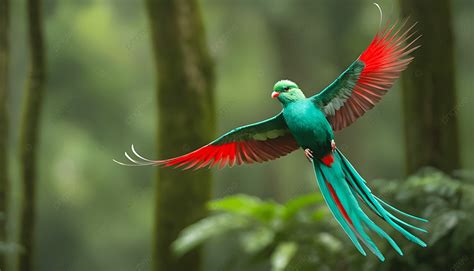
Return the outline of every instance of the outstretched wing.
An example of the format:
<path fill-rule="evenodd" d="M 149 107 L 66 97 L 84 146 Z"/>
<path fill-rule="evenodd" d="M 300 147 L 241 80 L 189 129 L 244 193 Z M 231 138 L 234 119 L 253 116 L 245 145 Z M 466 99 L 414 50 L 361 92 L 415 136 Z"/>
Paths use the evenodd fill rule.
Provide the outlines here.
<path fill-rule="evenodd" d="M 240 127 L 233 130 L 220 137 L 207 145 L 187 154 L 174 158 L 163 160 L 150 160 L 145 158 L 138 154 L 132 144 L 132 152 L 141 160 L 136 160 L 126 153 L 125 156 L 134 164 L 126 164 L 113 160 L 122 165 L 159 165 L 167 167 L 185 167 L 182 169 L 188 169 L 192 168 L 197 169 L 207 166 L 210 168 L 218 164 L 220 169 L 226 165 L 231 167 L 235 164 L 239 165 L 246 163 L 262 162 L 276 159 L 289 153 L 295 150 L 299 147 L 289 130 L 281 112 L 277 115 L 264 121 Z"/>
<path fill-rule="evenodd" d="M 367 111 L 371 109 L 392 86 L 399 77 L 401 73 L 414 58 L 407 56 L 419 47 L 413 45 L 420 36 L 414 37 L 415 32 L 412 30 L 415 24 L 404 31 L 406 21 L 399 27 L 395 24 L 378 32 L 369 46 L 349 68 L 344 72 L 330 85 L 321 92 L 311 97 L 314 103 L 324 112 L 334 131 L 338 131 L 350 125 Z"/>

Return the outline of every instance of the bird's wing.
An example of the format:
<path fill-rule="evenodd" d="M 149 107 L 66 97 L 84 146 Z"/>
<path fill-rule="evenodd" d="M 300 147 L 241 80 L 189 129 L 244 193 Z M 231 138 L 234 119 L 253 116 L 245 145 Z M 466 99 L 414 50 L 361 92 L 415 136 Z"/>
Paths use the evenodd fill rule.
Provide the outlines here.
<path fill-rule="evenodd" d="M 289 153 L 295 150 L 299 147 L 289 130 L 281 112 L 279 114 L 269 119 L 256 123 L 236 128 L 208 144 L 192 152 L 174 158 L 163 160 L 153 160 L 147 159 L 138 154 L 132 144 L 132 151 L 139 159 L 133 158 L 127 153 L 124 155 L 134 164 L 126 164 L 113 160 L 121 165 L 159 165 L 167 167 L 183 167 L 183 169 L 188 169 L 192 168 L 197 169 L 208 166 L 210 168 L 218 164 L 220 169 L 228 164 L 231 167 L 235 164 L 239 165 L 245 163 L 263 162 L 276 159 Z"/>
<path fill-rule="evenodd" d="M 406 21 L 399 26 L 395 24 L 380 31 L 376 34 L 371 43 L 358 59 L 331 84 L 322 91 L 310 98 L 325 114 L 332 126 L 334 131 L 338 131 L 350 125 L 367 111 L 371 109 L 392 86 L 399 77 L 401 73 L 414 58 L 408 55 L 419 47 L 414 45 L 415 41 L 421 36 L 414 36 L 416 32 L 412 31 L 415 24 L 405 30 Z"/>

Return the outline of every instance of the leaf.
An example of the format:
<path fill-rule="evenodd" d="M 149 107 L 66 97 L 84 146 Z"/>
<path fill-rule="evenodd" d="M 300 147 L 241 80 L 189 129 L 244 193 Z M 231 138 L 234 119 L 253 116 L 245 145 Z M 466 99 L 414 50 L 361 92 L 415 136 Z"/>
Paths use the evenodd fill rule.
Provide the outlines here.
<path fill-rule="evenodd" d="M 320 243 L 321 243 L 331 251 L 334 252 L 341 250 L 342 246 L 342 244 L 340 240 L 336 238 L 332 235 L 328 233 L 322 232 L 324 233 L 320 233 L 317 238 Z"/>
<path fill-rule="evenodd" d="M 323 220 L 328 214 L 328 209 L 326 208 L 320 208 L 318 209 L 312 213 L 311 217 L 312 221 L 317 222 Z"/>
<path fill-rule="evenodd" d="M 211 238 L 224 233 L 227 232 L 238 229 L 245 228 L 250 225 L 249 221 L 243 217 L 227 214 L 218 214 L 203 219 L 191 225 L 183 230 L 172 244 L 172 250 L 177 256 L 181 256 Z"/>
<path fill-rule="evenodd" d="M 312 193 L 314 194 L 310 194 L 299 197 L 289 201 L 284 205 L 284 209 L 283 218 L 286 220 L 290 219 L 297 213 L 302 209 L 311 205 L 314 205 L 318 203 L 322 203 L 323 201 L 322 195 L 319 193 Z"/>
<path fill-rule="evenodd" d="M 276 203 L 272 202 L 263 201 L 256 197 L 245 195 L 235 195 L 237 196 L 232 196 L 210 202 L 208 206 L 211 210 L 218 211 L 223 211 L 231 213 L 236 214 L 247 216 L 260 220 L 264 222 L 268 222 L 272 220 L 277 214 L 281 212 L 282 206 Z"/>
<path fill-rule="evenodd" d="M 297 250 L 298 246 L 296 243 L 292 242 L 283 242 L 278 245 L 271 257 L 272 271 L 283 271 L 288 265 L 291 260 L 294 256 Z"/>
<path fill-rule="evenodd" d="M 247 253 L 253 254 L 257 253 L 266 247 L 274 241 L 275 233 L 270 229 L 266 227 L 259 227 L 242 235 L 241 242 L 242 246 Z"/>

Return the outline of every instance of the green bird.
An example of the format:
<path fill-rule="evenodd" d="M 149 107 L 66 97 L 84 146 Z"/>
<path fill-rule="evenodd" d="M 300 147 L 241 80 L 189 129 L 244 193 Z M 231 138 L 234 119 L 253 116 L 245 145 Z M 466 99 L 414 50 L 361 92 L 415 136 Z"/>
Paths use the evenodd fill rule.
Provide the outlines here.
<path fill-rule="evenodd" d="M 217 166 L 222 167 L 274 160 L 301 148 L 308 159 L 313 165 L 318 185 L 332 213 L 350 239 L 362 254 L 367 255 L 361 242 L 383 262 L 384 257 L 367 232 L 372 231 L 389 242 L 400 255 L 404 255 L 396 242 L 365 213 L 361 206 L 365 205 L 375 214 L 411 241 L 423 247 L 427 244 L 406 229 L 408 228 L 423 232 L 427 231 L 404 221 L 401 217 L 426 222 L 428 221 L 403 212 L 383 201 L 372 193 L 364 180 L 336 146 L 334 139 L 334 133 L 350 125 L 375 105 L 394 83 L 401 73 L 414 58 L 408 55 L 418 48 L 414 43 L 419 37 L 414 36 L 413 26 L 405 28 L 406 22 L 400 26 L 394 25 L 385 27 L 377 33 L 368 47 L 335 81 L 319 93 L 307 98 L 297 84 L 288 80 L 278 81 L 274 86 L 271 97 L 278 100 L 284 109 L 272 118 L 256 123 L 236 128 L 208 144 L 190 153 L 174 158 L 163 160 L 151 160 L 139 155 L 132 144 L 132 153 L 138 157 L 133 159 L 129 154 L 125 154 L 132 164 L 117 163 L 124 165 L 159 165 L 167 167 L 181 167 L 185 169 L 196 169 Z"/>

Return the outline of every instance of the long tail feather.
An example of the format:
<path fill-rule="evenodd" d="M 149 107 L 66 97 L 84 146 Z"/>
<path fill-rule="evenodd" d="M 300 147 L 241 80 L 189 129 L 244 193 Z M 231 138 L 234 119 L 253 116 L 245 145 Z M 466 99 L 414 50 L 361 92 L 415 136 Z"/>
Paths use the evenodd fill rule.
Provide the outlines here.
<path fill-rule="evenodd" d="M 374 194 L 374 198 L 378 200 L 379 202 L 396 212 L 407 217 L 423 222 L 428 222 L 428 220 L 426 219 L 414 216 L 397 209 L 391 205 L 385 202 L 376 196 Z"/>
<path fill-rule="evenodd" d="M 317 181 L 324 198 L 330 210 L 334 216 L 345 232 L 349 237 L 356 247 L 360 252 L 362 254 L 366 257 L 366 253 L 360 244 L 357 238 L 353 227 L 348 220 L 345 219 L 342 211 L 338 208 L 334 198 L 330 195 L 329 187 L 325 184 L 327 183 L 320 170 L 317 170 L 316 164 L 314 164 Z"/>
<path fill-rule="evenodd" d="M 369 206 L 374 213 L 376 213 L 380 218 L 385 219 L 371 201 L 360 188 L 358 184 L 356 184 L 352 178 L 346 178 L 350 185 L 352 191 L 354 195 L 358 195 L 362 202 Z M 427 222 L 427 220 L 422 218 L 416 217 L 401 211 L 390 205 L 384 202 L 373 194 L 371 195 L 380 202 L 396 212 L 408 217 L 424 222 Z M 413 229 L 423 232 L 428 232 L 425 229 L 417 227 L 402 220 L 395 216 L 389 212 L 385 213 L 392 219 L 396 221 L 400 224 L 402 224 Z M 351 174 L 344 170 L 345 174 L 349 175 Z"/>
<path fill-rule="evenodd" d="M 379 236 L 387 240 L 390 245 L 401 255 L 403 255 L 402 251 L 395 241 L 365 213 L 360 204 L 366 204 L 372 211 L 411 241 L 423 247 L 427 245 L 421 240 L 406 230 L 403 226 L 424 232 L 426 232 L 426 230 L 410 224 L 397 217 L 385 209 L 382 205 L 401 215 L 421 221 L 426 222 L 427 220 L 410 215 L 397 209 L 373 195 L 367 186 L 365 181 L 357 172 L 338 149 L 333 153 L 335 161 L 331 164 L 327 165 L 318 160 L 314 160 L 313 164 L 318 184 L 329 208 L 336 219 L 359 251 L 364 255 L 367 255 L 359 242 L 360 241 L 382 261 L 384 257 L 366 230 L 373 231 Z"/>
<path fill-rule="evenodd" d="M 423 247 L 426 247 L 426 243 L 417 237 L 412 234 L 395 222 L 391 215 L 380 203 L 374 196 L 371 192 L 367 185 L 365 181 L 337 148 L 335 155 L 337 160 L 341 161 L 344 171 L 348 173 L 350 177 L 354 182 L 359 187 L 363 194 L 367 199 L 365 202 L 368 206 L 375 209 L 387 223 L 405 236 L 409 240 L 413 242 L 418 244 Z M 423 232 L 427 230 L 422 229 Z"/>

